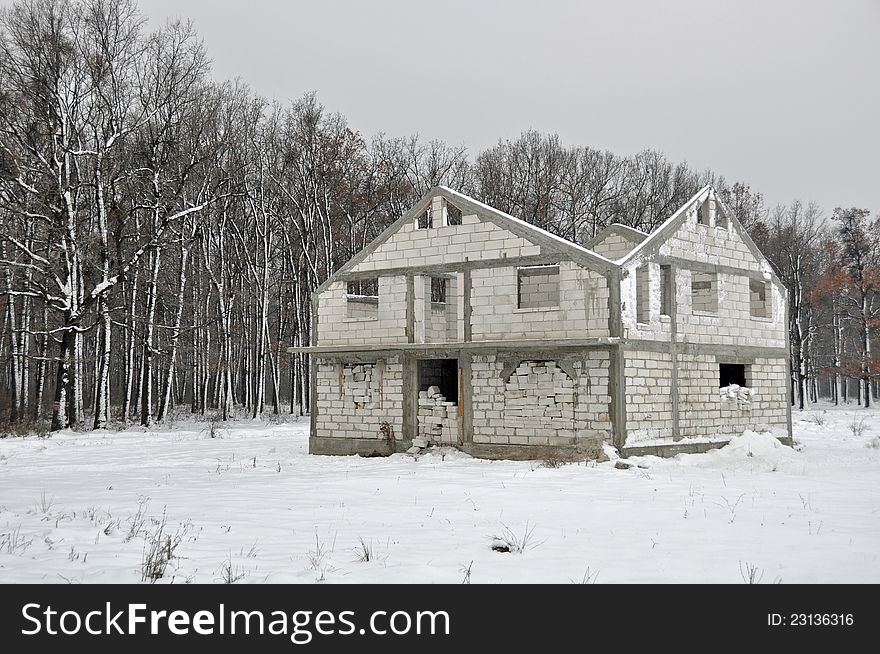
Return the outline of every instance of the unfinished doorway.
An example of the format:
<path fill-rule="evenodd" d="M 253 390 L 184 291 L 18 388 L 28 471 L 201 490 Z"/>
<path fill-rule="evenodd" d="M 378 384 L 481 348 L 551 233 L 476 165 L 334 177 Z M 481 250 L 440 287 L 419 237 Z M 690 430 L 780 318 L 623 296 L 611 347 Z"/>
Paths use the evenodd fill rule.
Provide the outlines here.
<path fill-rule="evenodd" d="M 440 445 L 460 445 L 459 396 L 459 365 L 457 359 L 426 359 L 418 361 L 418 437 L 428 443 Z"/>

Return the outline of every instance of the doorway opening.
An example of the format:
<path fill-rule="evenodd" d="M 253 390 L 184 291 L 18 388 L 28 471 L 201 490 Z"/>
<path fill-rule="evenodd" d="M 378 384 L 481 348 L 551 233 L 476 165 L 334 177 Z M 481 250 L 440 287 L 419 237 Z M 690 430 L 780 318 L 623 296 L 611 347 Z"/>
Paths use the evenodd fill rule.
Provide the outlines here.
<path fill-rule="evenodd" d="M 459 412 L 460 401 L 459 364 L 457 359 L 427 359 L 418 361 L 418 436 L 425 444 L 452 445 L 461 443 Z"/>

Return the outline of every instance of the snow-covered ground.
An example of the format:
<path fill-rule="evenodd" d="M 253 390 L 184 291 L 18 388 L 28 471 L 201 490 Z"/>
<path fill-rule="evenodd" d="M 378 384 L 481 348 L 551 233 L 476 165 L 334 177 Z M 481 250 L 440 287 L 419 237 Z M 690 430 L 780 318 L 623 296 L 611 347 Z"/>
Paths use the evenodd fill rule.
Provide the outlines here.
<path fill-rule="evenodd" d="M 240 423 L 226 427 L 212 440 L 204 423 L 146 432 L 135 429 L 119 433 L 65 433 L 43 440 L 36 438 L 0 440 L 0 582 L 140 582 L 145 550 L 165 514 L 164 536 L 178 542 L 162 582 L 462 582 L 468 576 L 472 583 L 521 582 L 740 582 L 751 574 L 764 582 L 880 582 L 880 411 L 824 406 L 795 414 L 795 449 L 782 446 L 768 436 L 748 433 L 720 451 L 665 460 L 649 457 L 628 460 L 636 467 L 617 470 L 614 462 L 547 467 L 538 462 L 483 462 L 455 452 L 385 458 L 315 457 L 307 455 L 307 422 L 279 425 Z M 523 553 L 492 551 L 493 536 L 526 542 Z"/>

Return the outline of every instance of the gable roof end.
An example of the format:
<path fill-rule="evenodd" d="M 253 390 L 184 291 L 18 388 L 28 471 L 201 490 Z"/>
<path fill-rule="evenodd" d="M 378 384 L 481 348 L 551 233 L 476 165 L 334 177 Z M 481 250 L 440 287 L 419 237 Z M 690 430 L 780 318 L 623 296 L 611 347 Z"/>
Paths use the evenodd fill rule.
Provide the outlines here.
<path fill-rule="evenodd" d="M 615 266 L 615 262 L 575 243 L 474 199 L 446 187 L 440 186 L 434 190 L 461 209 L 465 206 L 477 214 L 481 214 L 498 225 L 538 245 L 545 246 L 556 251 L 572 255 L 574 260 L 604 272 L 610 268 Z"/>
<path fill-rule="evenodd" d="M 458 192 L 443 186 L 437 186 L 432 189 L 407 211 L 315 289 L 314 293 L 320 293 L 340 277 L 353 269 L 406 224 L 415 220 L 430 204 L 434 197 L 441 196 L 459 208 L 464 214 L 473 213 L 535 244 L 569 256 L 576 262 L 604 274 L 616 266 L 614 262 L 590 250 Z"/>
<path fill-rule="evenodd" d="M 733 212 L 726 205 L 712 185 L 706 185 L 686 202 L 668 219 L 625 257 L 617 263 L 623 267 L 627 265 L 637 258 L 653 248 L 659 248 L 685 219 L 688 211 L 695 203 L 705 199 L 709 192 L 714 193 L 716 203 L 718 203 L 735 230 L 755 258 L 763 264 L 765 275 L 769 274 L 770 279 L 777 285 L 787 290 L 774 270 L 768 259 L 759 249 Z"/>
<path fill-rule="evenodd" d="M 628 240 L 636 243 L 640 243 L 648 238 L 649 234 L 635 228 L 618 223 L 612 223 L 607 226 L 598 232 L 584 244 L 586 248 L 591 249 L 611 235 L 619 235 Z"/>
<path fill-rule="evenodd" d="M 662 224 L 620 261 L 622 265 L 627 264 L 652 246 L 659 246 L 669 238 L 674 230 L 684 219 L 687 212 L 694 203 L 699 200 L 712 189 L 712 185 L 706 185 L 701 189 L 678 209 L 673 215 Z"/>

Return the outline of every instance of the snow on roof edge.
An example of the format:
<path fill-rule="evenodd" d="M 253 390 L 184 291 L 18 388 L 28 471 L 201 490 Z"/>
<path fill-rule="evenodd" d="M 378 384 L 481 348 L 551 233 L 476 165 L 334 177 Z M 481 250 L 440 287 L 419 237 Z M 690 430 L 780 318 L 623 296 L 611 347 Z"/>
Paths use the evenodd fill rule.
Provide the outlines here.
<path fill-rule="evenodd" d="M 625 256 L 616 262 L 622 264 L 634 259 L 640 252 L 648 247 L 651 243 L 661 239 L 664 234 L 666 227 L 679 217 L 698 197 L 708 190 L 712 190 L 713 186 L 709 184 L 703 187 L 688 200 L 674 213 L 656 229 L 643 241 L 639 244 Z"/>

